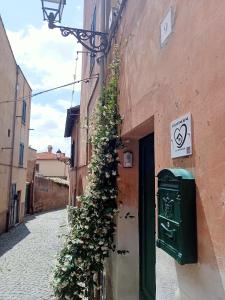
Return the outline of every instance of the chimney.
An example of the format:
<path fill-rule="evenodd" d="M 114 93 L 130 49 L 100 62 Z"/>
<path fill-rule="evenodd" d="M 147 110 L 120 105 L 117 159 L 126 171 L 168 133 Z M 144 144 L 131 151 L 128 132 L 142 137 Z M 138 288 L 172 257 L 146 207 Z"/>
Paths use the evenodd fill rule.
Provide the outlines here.
<path fill-rule="evenodd" d="M 52 153 L 52 149 L 53 149 L 52 145 L 48 145 L 47 149 L 48 147 L 48 153 Z"/>

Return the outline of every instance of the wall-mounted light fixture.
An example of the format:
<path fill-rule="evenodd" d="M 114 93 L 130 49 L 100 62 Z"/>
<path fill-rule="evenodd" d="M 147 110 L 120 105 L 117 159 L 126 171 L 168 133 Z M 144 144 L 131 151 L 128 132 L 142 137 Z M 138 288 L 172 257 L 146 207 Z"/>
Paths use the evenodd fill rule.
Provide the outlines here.
<path fill-rule="evenodd" d="M 62 15 L 64 7 L 65 3 L 66 5 L 66 0 L 42 0 L 42 7 L 44 20 L 49 20 L 50 17 L 52 21 L 53 19 L 53 23 L 56 22 L 61 22 Z M 46 3 L 47 2 L 49 3 Z"/>
<path fill-rule="evenodd" d="M 41 0 L 42 4 L 43 15 L 43 19 L 48 21 L 48 25 L 50 29 L 59 28 L 61 32 L 62 36 L 66 37 L 70 35 L 70 34 L 74 36 L 78 41 L 80 43 L 87 49 L 92 53 L 104 53 L 108 46 L 108 33 L 102 32 L 80 29 L 54 25 L 58 22 L 61 22 L 62 15 L 64 7 L 66 0 Z"/>
<path fill-rule="evenodd" d="M 132 168 L 133 166 L 133 153 L 130 151 L 127 151 L 123 152 L 123 167 L 126 168 Z"/>

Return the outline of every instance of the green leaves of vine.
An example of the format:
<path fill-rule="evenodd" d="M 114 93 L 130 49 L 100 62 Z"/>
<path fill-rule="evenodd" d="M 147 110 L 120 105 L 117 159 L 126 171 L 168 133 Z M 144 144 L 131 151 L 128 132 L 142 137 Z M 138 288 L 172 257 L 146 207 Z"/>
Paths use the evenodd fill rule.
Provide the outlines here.
<path fill-rule="evenodd" d="M 59 300 L 70 299 L 74 300 L 85 299 L 90 299 L 89 294 L 94 285 L 97 289 L 101 288 L 96 279 L 98 272 L 102 271 L 105 258 L 109 257 L 110 251 L 115 251 L 114 238 L 114 234 L 115 228 L 114 217 L 117 212 L 117 207 L 116 200 L 118 192 L 117 182 L 118 168 L 118 157 L 117 150 L 120 146 L 121 142 L 118 130 L 121 120 L 118 110 L 117 102 L 118 94 L 119 64 L 119 59 L 118 50 L 116 47 L 113 61 L 111 67 L 111 76 L 98 102 L 90 128 L 90 142 L 92 146 L 92 158 L 89 166 L 88 183 L 85 192 L 79 199 L 81 203 L 80 207 L 70 208 L 71 229 L 67 237 L 66 242 L 58 257 L 54 271 L 52 284 L 55 295 Z"/>

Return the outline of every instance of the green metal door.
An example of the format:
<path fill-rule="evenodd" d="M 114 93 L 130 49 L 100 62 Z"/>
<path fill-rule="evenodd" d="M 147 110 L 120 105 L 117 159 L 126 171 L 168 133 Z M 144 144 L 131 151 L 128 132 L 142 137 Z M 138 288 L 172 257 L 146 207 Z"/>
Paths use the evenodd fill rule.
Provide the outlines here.
<path fill-rule="evenodd" d="M 140 180 L 139 184 L 140 188 L 139 207 L 139 216 L 140 258 L 140 300 L 155 300 L 155 287 L 156 283 L 155 274 L 155 258 L 156 254 L 155 241 L 155 178 L 154 155 L 154 134 L 151 134 L 140 140 L 139 148 L 140 164 L 139 176 Z"/>

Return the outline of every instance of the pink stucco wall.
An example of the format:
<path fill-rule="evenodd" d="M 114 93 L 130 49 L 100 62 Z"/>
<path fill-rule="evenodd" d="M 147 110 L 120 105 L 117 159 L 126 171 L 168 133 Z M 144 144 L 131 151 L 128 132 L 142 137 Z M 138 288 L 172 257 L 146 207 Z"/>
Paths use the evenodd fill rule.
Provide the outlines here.
<path fill-rule="evenodd" d="M 220 1 L 209 2 L 205 1 L 145 1 L 139 2 L 130 0 L 123 16 L 118 39 L 121 51 L 120 99 L 119 103 L 121 113 L 124 117 L 122 132 L 124 137 L 138 140 L 143 136 L 154 131 L 155 135 L 155 149 L 156 175 L 160 169 L 167 167 L 181 167 L 190 170 L 196 178 L 197 197 L 198 243 L 199 260 L 198 264 L 184 267 L 176 266 L 180 288 L 189 299 L 222 299 L 225 295 L 223 289 L 225 285 L 225 254 L 224 250 L 225 244 L 223 239 L 225 219 L 225 140 L 224 136 L 225 116 L 225 87 L 224 83 L 225 73 L 225 37 L 223 33 L 225 4 Z M 192 114 L 193 154 L 189 157 L 171 160 L 170 147 L 170 122 L 188 112 Z M 132 183 L 133 171 L 128 171 L 130 175 L 121 177 L 124 196 L 129 207 L 138 207 L 138 194 L 136 185 Z M 160 48 L 160 24 L 171 6 L 175 15 L 173 31 L 165 47 Z M 213 284 L 207 278 L 206 274 L 216 276 Z"/>
<path fill-rule="evenodd" d="M 177 276 L 177 288 L 176 295 L 177 299 L 210 300 L 225 298 L 225 250 L 224 234 L 225 228 L 225 139 L 224 131 L 225 123 L 225 87 L 224 83 L 225 73 L 225 40 L 224 27 L 225 3 L 218 0 L 214 1 L 176 0 L 165 1 L 129 0 L 123 12 L 116 41 L 120 48 L 120 54 L 121 60 L 119 105 L 121 114 L 124 118 L 122 126 L 122 138 L 127 141 L 126 148 L 134 152 L 134 167 L 130 169 L 124 169 L 120 166 L 120 199 L 124 203 L 120 208 L 122 214 L 129 210 L 136 218 L 124 224 L 118 217 L 118 233 L 116 239 L 120 246 L 131 251 L 129 256 L 122 258 L 113 258 L 115 268 L 113 272 L 114 299 L 137 300 L 139 292 L 139 277 L 138 204 L 139 200 L 138 173 L 139 164 L 138 159 L 138 140 L 153 131 L 155 136 L 155 174 L 163 168 L 172 167 L 186 168 L 193 173 L 196 179 L 197 193 L 197 209 L 198 249 L 199 259 L 197 264 L 182 267 L 177 264 L 168 256 L 163 257 L 175 271 Z M 193 155 L 187 157 L 172 160 L 170 150 L 170 122 L 189 112 L 192 116 Z M 174 16 L 173 31 L 165 45 L 161 48 L 160 41 L 160 25 L 171 6 Z M 87 118 L 88 102 L 96 100 L 97 93 L 91 98 L 94 87 L 94 83 L 87 87 L 83 85 L 81 105 L 81 120 Z M 96 1 L 85 0 L 85 24 L 87 28 L 90 23 L 92 10 Z M 86 136 L 83 132 L 79 162 L 81 168 L 86 164 Z M 83 75 L 88 71 L 88 59 L 84 57 L 83 68 Z M 129 279 L 125 284 L 122 279 L 125 274 L 129 274 Z"/>

